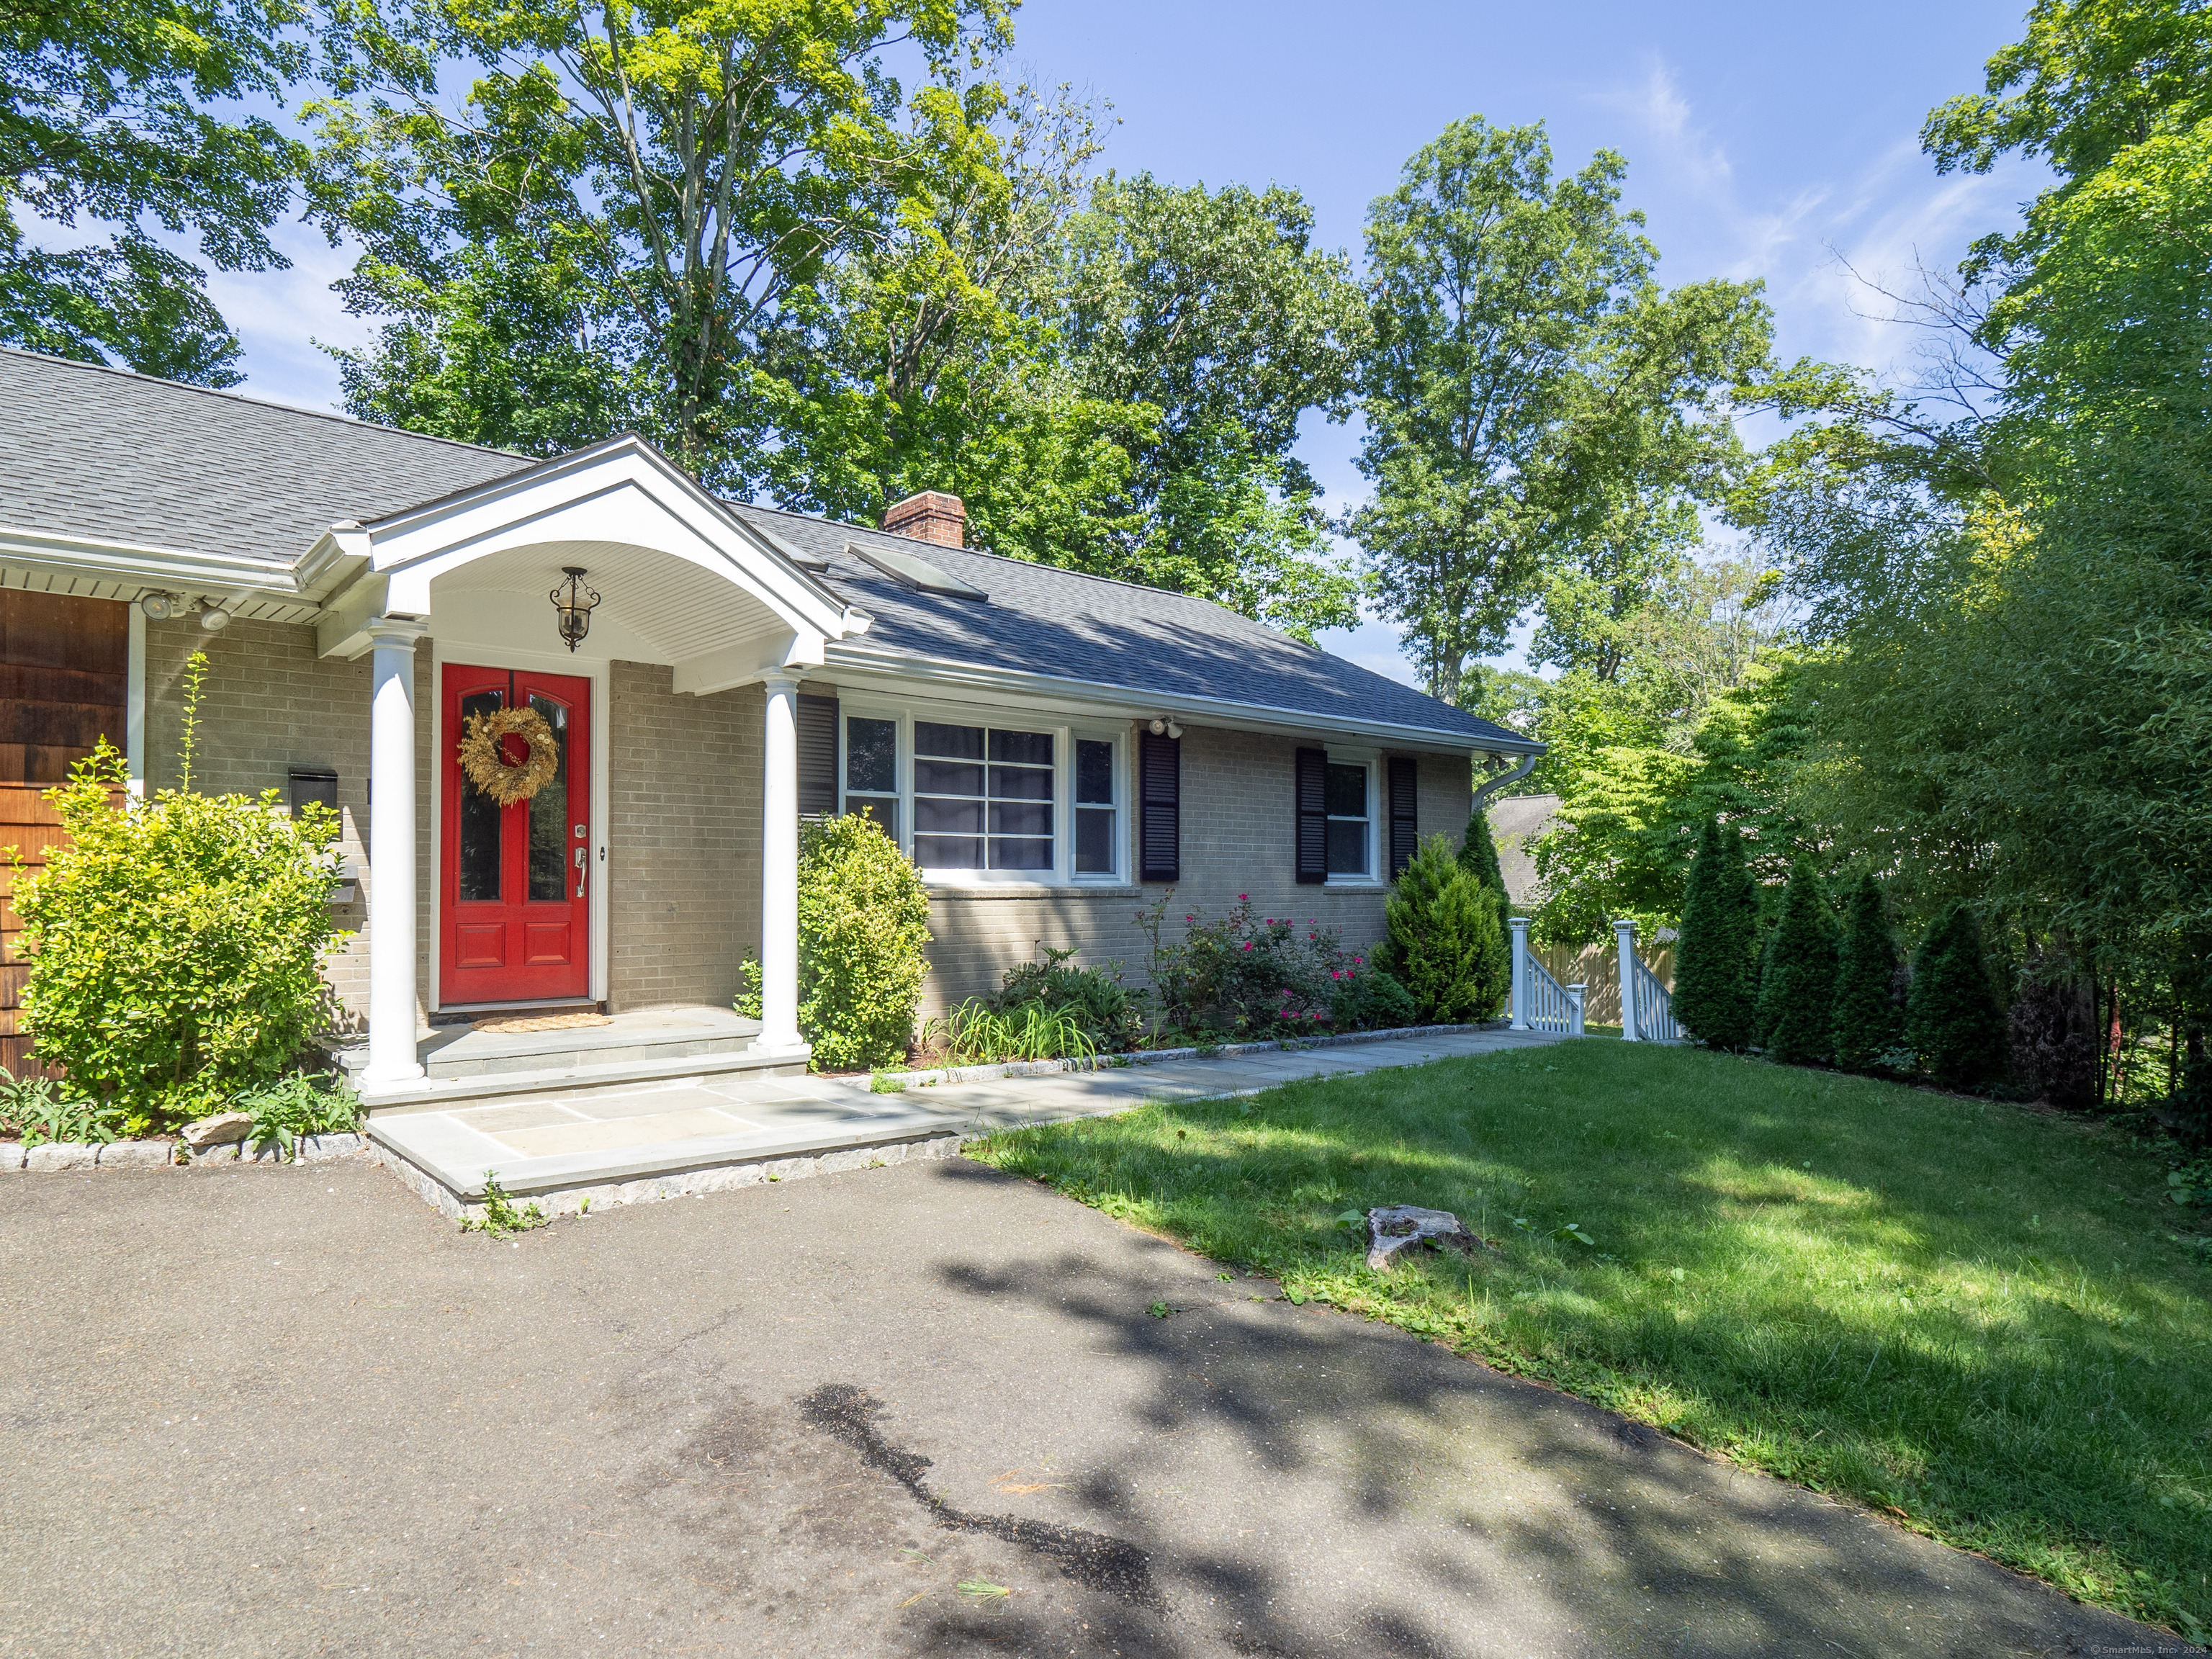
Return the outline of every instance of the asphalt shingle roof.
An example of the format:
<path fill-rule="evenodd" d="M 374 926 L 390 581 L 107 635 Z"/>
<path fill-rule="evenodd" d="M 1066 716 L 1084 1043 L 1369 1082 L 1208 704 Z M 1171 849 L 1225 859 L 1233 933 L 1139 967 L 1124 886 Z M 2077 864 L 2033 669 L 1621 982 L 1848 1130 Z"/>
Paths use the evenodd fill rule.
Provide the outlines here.
<path fill-rule="evenodd" d="M 0 527 L 263 560 L 279 568 L 295 563 L 333 521 L 374 521 L 531 467 L 525 457 L 67 360 L 0 348 Z M 861 648 L 1119 687 L 1161 700 L 1208 698 L 1328 719 L 1360 720 L 1519 749 L 1526 739 L 1397 683 L 1197 599 L 767 507 L 732 504 L 736 515 L 830 566 L 817 579 L 876 618 Z M 850 540 L 922 557 L 988 595 L 981 601 L 915 591 L 844 550 Z"/>
<path fill-rule="evenodd" d="M 366 521 L 533 465 L 520 456 L 64 359 L 0 348 L 0 525 L 68 536 L 249 557 L 283 566 L 296 562 L 333 521 Z"/>
<path fill-rule="evenodd" d="M 830 520 L 750 505 L 732 504 L 736 514 L 830 565 L 817 579 L 876 619 L 859 643 L 862 647 L 1134 689 L 1169 702 L 1177 696 L 1212 698 L 1320 716 L 1372 720 L 1522 748 L 1527 739 L 1343 659 L 1307 646 L 1208 601 L 974 550 L 951 549 Z M 986 603 L 917 592 L 844 550 L 848 540 L 917 555 L 988 595 Z"/>

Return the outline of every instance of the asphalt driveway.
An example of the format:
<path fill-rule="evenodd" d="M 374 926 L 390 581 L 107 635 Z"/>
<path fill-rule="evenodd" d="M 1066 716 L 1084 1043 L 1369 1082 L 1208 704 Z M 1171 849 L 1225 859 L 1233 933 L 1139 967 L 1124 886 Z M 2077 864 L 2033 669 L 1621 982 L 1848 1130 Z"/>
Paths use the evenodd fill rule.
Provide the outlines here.
<path fill-rule="evenodd" d="M 1849 1509 L 1741 1471 L 1379 1326 L 1306 1307 L 1031 1186 L 957 1158 L 616 1210 L 501 1243 L 462 1234 L 366 1164 L 5 1177 L 0 1181 L 0 1420 L 8 1433 L 0 1468 L 0 1655 L 1074 1654 L 1283 1656 L 2084 1654 L 2194 1651 Z"/>

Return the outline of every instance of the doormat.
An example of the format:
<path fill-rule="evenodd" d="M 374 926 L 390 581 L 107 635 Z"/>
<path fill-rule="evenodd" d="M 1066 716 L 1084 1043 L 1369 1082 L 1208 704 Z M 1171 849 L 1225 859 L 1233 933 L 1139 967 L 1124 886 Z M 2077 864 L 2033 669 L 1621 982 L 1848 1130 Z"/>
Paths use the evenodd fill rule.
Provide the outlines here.
<path fill-rule="evenodd" d="M 580 1029 L 611 1024 L 613 1020 L 608 1016 L 590 1012 L 535 1018 L 495 1018 L 471 1022 L 471 1030 L 492 1034 L 519 1034 Z"/>

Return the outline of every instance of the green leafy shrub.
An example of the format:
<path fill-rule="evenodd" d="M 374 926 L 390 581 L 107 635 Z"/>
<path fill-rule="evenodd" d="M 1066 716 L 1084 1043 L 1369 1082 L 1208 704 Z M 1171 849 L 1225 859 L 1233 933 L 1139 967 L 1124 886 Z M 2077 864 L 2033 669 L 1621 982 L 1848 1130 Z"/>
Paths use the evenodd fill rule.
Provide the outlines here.
<path fill-rule="evenodd" d="M 22 1006 L 40 1058 L 65 1069 L 64 1093 L 123 1109 L 131 1132 L 197 1118 L 285 1071 L 330 1026 L 333 1000 L 319 969 L 324 951 L 339 937 L 327 902 L 335 872 L 336 814 L 313 803 L 287 817 L 276 794 L 204 796 L 178 788 L 141 800 L 126 794 L 124 757 L 104 741 L 93 757 L 73 766 L 70 781 L 48 793 L 68 837 L 18 897 L 30 962 Z"/>
<path fill-rule="evenodd" d="M 1825 893 L 1810 864 L 1801 860 L 1794 866 L 1788 884 L 1783 914 L 1771 939 L 1765 982 L 1762 985 L 1766 1047 L 1775 1058 L 1793 1064 L 1825 1064 L 1832 1054 L 1838 945 L 1833 921 Z"/>
<path fill-rule="evenodd" d="M 1901 1040 L 1901 1013 L 1893 992 L 1899 957 L 1881 891 L 1871 872 L 1867 872 L 1852 891 L 1838 955 L 1831 1048 L 1836 1064 L 1850 1071 L 1869 1072 L 1881 1068 L 1882 1056 L 1898 1047 Z"/>
<path fill-rule="evenodd" d="M 1506 889 L 1496 844 L 1484 810 L 1480 806 L 1472 811 L 1458 854 L 1459 865 L 1479 880 L 1492 896 L 1498 910 L 1502 937 L 1507 938 L 1510 953 L 1510 920 L 1511 901 Z"/>
<path fill-rule="evenodd" d="M 289 1157 L 300 1138 L 357 1131 L 362 1110 L 357 1097 L 343 1077 L 332 1073 L 310 1073 L 295 1072 L 244 1092 L 234 1102 L 233 1109 L 246 1113 L 253 1121 L 247 1140 L 257 1151 L 274 1144 Z"/>
<path fill-rule="evenodd" d="M 1389 1030 L 1419 1024 L 1420 1012 L 1411 994 L 1394 976 L 1371 963 L 1354 956 L 1340 971 L 1332 995 L 1330 1022 L 1338 1030 Z"/>
<path fill-rule="evenodd" d="M 1672 1010 L 1686 1030 L 1711 1047 L 1737 1050 L 1753 1046 L 1757 1039 L 1756 930 L 1759 902 L 1737 831 L 1711 818 L 1703 828 L 1698 852 L 1689 870 L 1677 952 Z"/>
<path fill-rule="evenodd" d="M 1262 1040 L 1320 1030 L 1328 1020 L 1337 975 L 1357 960 L 1346 953 L 1335 930 L 1290 919 L 1255 917 L 1248 895 L 1217 920 L 1186 913 L 1184 939 L 1178 944 L 1163 939 L 1163 921 L 1170 895 L 1165 895 L 1137 919 L 1148 937 L 1150 981 L 1165 1029 L 1194 1039 Z"/>
<path fill-rule="evenodd" d="M 990 1009 L 1001 1015 L 1017 1015 L 1031 1006 L 1066 1012 L 1078 1023 L 1088 1044 L 1087 1053 L 1120 1053 L 1136 1047 L 1146 1033 L 1145 994 L 1127 987 L 1118 962 L 1086 969 L 1069 966 L 1077 951 L 1040 945 L 1042 960 L 1019 963 L 1005 973 L 1002 989 L 988 999 Z"/>
<path fill-rule="evenodd" d="M 1486 1018 L 1498 1012 L 1510 987 L 1510 957 L 1495 896 L 1460 863 L 1444 836 L 1431 836 L 1394 881 L 1384 907 L 1389 935 L 1379 965 L 1407 991 L 1425 1021 L 1445 1023 Z"/>
<path fill-rule="evenodd" d="M 1914 957 L 1905 1028 L 1906 1041 L 1932 1078 L 1948 1088 L 1970 1088 L 1993 1081 L 2002 1074 L 2006 1061 L 2004 1024 L 1987 967 L 1979 924 L 1972 908 L 1961 900 L 1950 905 L 1935 919 Z"/>
<path fill-rule="evenodd" d="M 982 1000 L 971 998 L 951 1008 L 943 1022 L 946 1065 L 957 1066 L 1003 1060 L 1031 1060 L 1092 1057 L 1097 1051 L 1086 1033 L 1080 1012 L 1071 1006 L 1053 1007 L 1032 1000 L 1011 1012 L 1001 1012 Z"/>
<path fill-rule="evenodd" d="M 902 1062 L 914 1036 L 915 1013 L 927 970 L 928 901 L 919 872 L 873 820 L 856 813 L 801 823 L 799 833 L 799 1026 L 814 1049 L 811 1065 L 817 1070 L 860 1070 Z"/>

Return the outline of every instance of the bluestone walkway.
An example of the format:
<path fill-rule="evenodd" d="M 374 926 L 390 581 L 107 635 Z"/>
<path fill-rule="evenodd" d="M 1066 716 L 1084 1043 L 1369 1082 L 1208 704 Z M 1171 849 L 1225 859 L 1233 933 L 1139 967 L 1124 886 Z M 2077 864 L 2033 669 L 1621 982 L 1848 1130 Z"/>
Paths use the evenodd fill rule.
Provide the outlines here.
<path fill-rule="evenodd" d="M 1304 1078 L 1352 1074 L 1563 1039 L 1540 1034 L 1491 1030 L 990 1079 L 911 1086 L 900 1093 L 870 1093 L 867 1079 L 693 1077 L 604 1089 L 520 1096 L 454 1109 L 380 1114 L 370 1123 L 371 1138 L 463 1199 L 480 1196 L 488 1175 L 512 1195 L 578 1194 L 677 1171 L 876 1146 L 1121 1111 L 1143 1103 L 1247 1094 Z"/>

